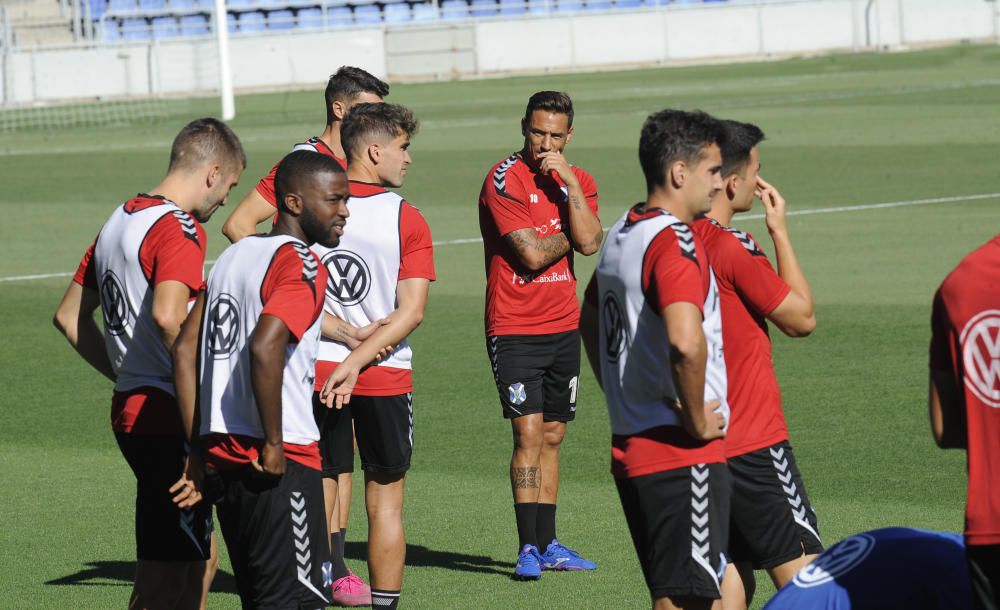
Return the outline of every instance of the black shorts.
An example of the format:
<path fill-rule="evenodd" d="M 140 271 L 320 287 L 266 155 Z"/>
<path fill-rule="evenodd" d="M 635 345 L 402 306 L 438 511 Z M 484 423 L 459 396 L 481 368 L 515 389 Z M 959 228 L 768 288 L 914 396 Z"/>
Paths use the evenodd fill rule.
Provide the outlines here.
<path fill-rule="evenodd" d="M 504 417 L 510 419 L 529 414 L 542 413 L 544 421 L 568 422 L 574 420 L 580 367 L 580 342 L 578 330 L 572 330 L 561 333 L 538 335 L 500 335 L 487 338 L 487 347 Z"/>
<path fill-rule="evenodd" d="M 410 467 L 413 445 L 413 420 L 412 393 L 393 396 L 364 396 L 352 395 L 350 404 L 362 469 L 367 472 L 404 475 Z"/>
<path fill-rule="evenodd" d="M 217 506 L 218 515 L 243 607 L 259 609 L 311 609 L 324 607 L 330 600 L 332 577 L 321 477 L 321 473 L 287 458 L 285 475 L 278 477 L 259 473 L 250 466 L 216 475 L 222 479 L 223 495 Z"/>
<path fill-rule="evenodd" d="M 966 545 L 966 555 L 971 580 L 974 603 L 976 610 L 998 610 L 1000 606 L 1000 545 Z"/>
<path fill-rule="evenodd" d="M 729 459 L 728 464 L 733 479 L 729 555 L 734 562 L 751 562 L 755 569 L 771 569 L 806 554 L 817 554 L 823 551 L 816 514 L 810 503 L 790 445 L 786 440 L 775 445 Z"/>
<path fill-rule="evenodd" d="M 192 507 L 180 510 L 173 502 L 169 489 L 181 476 L 188 450 L 187 442 L 181 436 L 153 436 L 116 432 L 115 436 L 121 451 L 136 477 L 135 534 L 138 559 L 156 561 L 200 561 L 208 559 L 210 551 L 210 540 L 213 527 L 211 503 L 201 502 Z"/>
<path fill-rule="evenodd" d="M 702 464 L 631 478 L 615 478 L 618 492 L 648 588 L 653 598 L 696 597 L 710 599 L 721 599 L 721 582 L 727 561 L 724 554 L 728 537 L 730 480 L 726 464 Z"/>
<path fill-rule="evenodd" d="M 353 419 L 350 404 L 344 405 L 341 409 L 329 408 L 321 402 L 317 391 L 313 397 L 313 406 L 315 419 L 320 432 L 319 448 L 322 462 L 322 474 L 324 478 L 333 478 L 342 473 L 351 473 L 354 469 L 354 442 Z"/>

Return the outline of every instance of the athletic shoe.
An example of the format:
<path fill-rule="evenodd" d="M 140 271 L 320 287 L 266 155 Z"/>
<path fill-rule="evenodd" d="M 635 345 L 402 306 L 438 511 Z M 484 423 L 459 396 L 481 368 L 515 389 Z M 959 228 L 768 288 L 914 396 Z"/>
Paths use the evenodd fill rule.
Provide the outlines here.
<path fill-rule="evenodd" d="M 540 578 L 542 573 L 541 558 L 536 547 L 527 543 L 520 551 L 514 573 L 514 578 L 521 580 L 536 580 Z"/>
<path fill-rule="evenodd" d="M 582 558 L 575 550 L 564 546 L 554 538 L 540 558 L 543 570 L 560 570 L 571 571 L 594 570 L 598 568 L 595 563 Z"/>
<path fill-rule="evenodd" d="M 332 587 L 332 600 L 335 605 L 351 607 L 360 606 L 368 606 L 372 605 L 371 589 L 362 579 L 352 572 L 347 576 L 343 577 L 333 582 Z"/>

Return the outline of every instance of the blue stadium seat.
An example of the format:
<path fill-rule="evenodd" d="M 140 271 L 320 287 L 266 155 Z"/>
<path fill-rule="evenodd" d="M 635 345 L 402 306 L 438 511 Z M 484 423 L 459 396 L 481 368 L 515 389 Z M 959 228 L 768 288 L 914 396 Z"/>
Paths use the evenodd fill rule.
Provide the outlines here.
<path fill-rule="evenodd" d="M 527 13 L 526 0 L 500 0 L 499 5 L 499 13 L 502 15 L 521 15 Z"/>
<path fill-rule="evenodd" d="M 602 10 L 609 10 L 612 6 L 611 0 L 587 0 L 586 5 L 586 9 L 589 10 L 601 11 Z"/>
<path fill-rule="evenodd" d="M 130 18 L 123 20 L 121 29 L 122 33 L 122 38 L 126 40 L 146 40 L 150 38 L 149 24 L 145 18 Z"/>
<path fill-rule="evenodd" d="M 89 8 L 90 18 L 93 21 L 97 21 L 107 11 L 108 5 L 107 0 L 80 0 L 81 9 L 84 5 Z"/>
<path fill-rule="evenodd" d="M 169 0 L 169 8 L 172 10 L 188 10 L 196 7 L 195 0 Z"/>
<path fill-rule="evenodd" d="M 110 0 L 109 10 L 116 13 L 121 13 L 134 12 L 137 8 L 136 0 Z"/>
<path fill-rule="evenodd" d="M 248 12 L 246 13 L 242 13 L 239 18 L 239 31 L 243 33 L 252 32 L 261 32 L 266 30 L 266 25 L 264 15 L 259 12 Z"/>
<path fill-rule="evenodd" d="M 551 0 L 528 0 L 528 14 L 546 14 L 550 12 L 550 7 L 554 6 L 554 2 Z"/>
<path fill-rule="evenodd" d="M 100 22 L 100 34 L 103 41 L 116 41 L 121 39 L 121 33 L 118 21 L 114 19 L 107 19 Z"/>
<path fill-rule="evenodd" d="M 194 2 L 197 7 L 208 10 L 209 11 L 214 10 L 215 3 L 214 0 L 195 0 Z"/>
<path fill-rule="evenodd" d="M 556 12 L 575 12 L 583 9 L 583 5 L 582 0 L 555 0 L 556 4 Z"/>
<path fill-rule="evenodd" d="M 409 4 L 404 3 L 392 4 L 386 4 L 383 10 L 385 22 L 394 24 L 403 23 L 407 23 L 413 19 Z"/>
<path fill-rule="evenodd" d="M 139 7 L 141 11 L 149 13 L 163 11 L 166 7 L 165 0 L 139 0 Z"/>
<path fill-rule="evenodd" d="M 268 29 L 273 30 L 283 30 L 294 29 L 296 24 L 294 15 L 292 11 L 288 9 L 268 11 Z"/>
<path fill-rule="evenodd" d="M 416 22 L 427 22 L 436 20 L 439 17 L 435 6 L 429 2 L 421 2 L 412 6 L 412 19 Z"/>
<path fill-rule="evenodd" d="M 198 14 L 185 15 L 180 18 L 180 34 L 183 36 L 198 36 L 207 35 L 210 31 L 208 20 L 206 16 Z"/>
<path fill-rule="evenodd" d="M 161 16 L 152 19 L 152 29 L 154 38 L 159 39 L 176 38 L 179 34 L 178 22 L 175 16 Z"/>
<path fill-rule="evenodd" d="M 356 24 L 368 25 L 381 23 L 381 12 L 378 6 L 373 4 L 366 4 L 354 7 L 354 20 Z"/>
<path fill-rule="evenodd" d="M 497 5 L 495 0 L 472 0 L 470 13 L 474 17 L 486 17 L 495 16 L 497 13 Z"/>
<path fill-rule="evenodd" d="M 354 19 L 353 14 L 350 8 L 346 6 L 327 8 L 327 24 L 330 26 L 344 26 L 351 25 Z"/>
<path fill-rule="evenodd" d="M 637 8 L 641 6 L 641 0 L 615 0 L 615 6 L 618 8 L 623 8 L 627 9 L 632 8 Z"/>
<path fill-rule="evenodd" d="M 238 20 L 237 16 L 233 13 L 227 13 L 227 28 L 230 33 L 238 32 Z"/>
<path fill-rule="evenodd" d="M 323 26 L 322 11 L 320 8 L 316 7 L 299 9 L 297 15 L 299 29 L 321 28 Z"/>
<path fill-rule="evenodd" d="M 469 14 L 469 6 L 465 0 L 443 0 L 440 6 L 441 6 L 442 18 L 448 20 L 459 20 L 468 18 Z"/>
<path fill-rule="evenodd" d="M 254 0 L 228 0 L 226 5 L 230 8 L 241 7 L 250 7 L 254 6 Z"/>

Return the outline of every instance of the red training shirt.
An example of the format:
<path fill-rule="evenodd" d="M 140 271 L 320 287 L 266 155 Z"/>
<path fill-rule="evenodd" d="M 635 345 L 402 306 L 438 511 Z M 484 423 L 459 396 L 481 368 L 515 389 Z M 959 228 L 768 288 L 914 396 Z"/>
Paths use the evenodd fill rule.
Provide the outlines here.
<path fill-rule="evenodd" d="M 718 286 L 722 319 L 724 354 L 727 370 L 727 399 L 731 409 L 731 416 L 726 438 L 726 456 L 732 458 L 785 441 L 789 437 L 782 409 L 781 395 L 775 374 L 766 318 L 786 297 L 792 289 L 777 274 L 753 237 L 747 233 L 723 226 L 712 219 L 702 218 L 695 221 L 692 227 L 705 243 Z"/>
<path fill-rule="evenodd" d="M 484 245 L 487 286 L 486 294 L 485 327 L 487 336 L 552 334 L 577 329 L 579 320 L 572 247 L 566 255 L 539 272 L 532 272 L 524 268 L 503 238 L 507 233 L 531 227 L 542 237 L 560 232 L 569 234 L 566 184 L 553 172 L 545 176 L 530 168 L 517 153 L 493 167 L 487 175 L 479 197 L 479 216 Z M 598 195 L 595 181 L 590 174 L 577 167 L 571 167 L 581 185 L 587 204 L 596 216 L 598 212 Z"/>
<path fill-rule="evenodd" d="M 930 348 L 930 370 L 950 373 L 963 400 L 967 434 L 968 493 L 965 520 L 965 538 L 968 545 L 1000 545 L 1000 486 L 997 479 L 1000 474 L 1000 235 L 965 257 L 945 279 L 934 298 L 932 317 L 932 336 Z"/>

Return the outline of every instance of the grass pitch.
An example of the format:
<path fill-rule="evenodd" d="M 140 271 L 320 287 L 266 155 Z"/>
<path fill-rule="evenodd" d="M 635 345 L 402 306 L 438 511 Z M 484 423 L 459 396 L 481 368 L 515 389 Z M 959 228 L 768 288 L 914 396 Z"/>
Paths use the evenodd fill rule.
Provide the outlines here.
<path fill-rule="evenodd" d="M 858 531 L 892 524 L 961 531 L 965 492 L 964 456 L 935 449 L 925 415 L 930 302 L 935 287 L 960 257 L 998 232 L 1000 189 L 996 160 L 1000 144 L 1000 80 L 985 78 L 1000 66 L 1000 48 L 959 47 L 917 53 L 843 56 L 777 62 L 395 86 L 389 99 L 412 107 L 424 123 L 411 149 L 415 160 L 401 193 L 423 210 L 435 235 L 438 274 L 425 322 L 413 337 L 416 360 L 416 448 L 407 491 L 408 558 L 403 603 L 407 608 L 644 608 L 649 602 L 609 472 L 609 431 L 604 403 L 589 371 L 583 369 L 578 412 L 564 445 L 559 536 L 601 566 L 594 574 L 547 574 L 536 584 L 509 581 L 517 543 L 507 477 L 511 435 L 498 406 L 482 337 L 483 267 L 480 244 L 447 242 L 478 237 L 476 198 L 487 169 L 521 145 L 518 121 L 528 95 L 539 89 L 561 89 L 571 93 L 577 108 L 576 133 L 566 156 L 596 176 L 605 227 L 645 194 L 635 151 L 643 117 L 664 107 L 695 108 L 761 125 L 769 137 L 762 147 L 763 175 L 787 196 L 790 210 L 820 212 L 790 218 L 790 232 L 817 300 L 818 329 L 808 340 L 789 340 L 775 333 L 775 361 L 796 454 L 827 544 Z M 86 367 L 48 322 L 69 278 L 0 281 L 5 326 L 0 357 L 4 393 L 0 413 L 0 483 L 3 487 L 0 568 L 0 606 L 15 608 L 109 608 L 126 606 L 133 567 L 133 482 L 108 426 L 110 385 Z M 215 100 L 172 102 L 170 117 L 149 125 L 10 133 L 0 140 L 0 207 L 8 220 L 0 228 L 0 278 L 71 271 L 116 203 L 159 182 L 172 136 L 189 119 L 217 112 Z M 249 153 L 249 167 L 231 200 L 236 203 L 292 144 L 319 132 L 325 116 L 318 91 L 238 97 L 235 126 Z M 364 576 L 364 507 L 356 484 L 348 547 L 349 564 Z M 214 609 L 239 607 L 225 553 L 210 604 Z M 224 208 L 209 225 L 211 259 L 222 250 Z M 753 216 L 736 221 L 770 249 L 763 221 Z M 577 257 L 581 284 L 589 277 L 595 260 Z M 761 574 L 756 607 L 774 590 Z M 901 205 L 873 208 L 851 207 L 882 203 Z"/>

